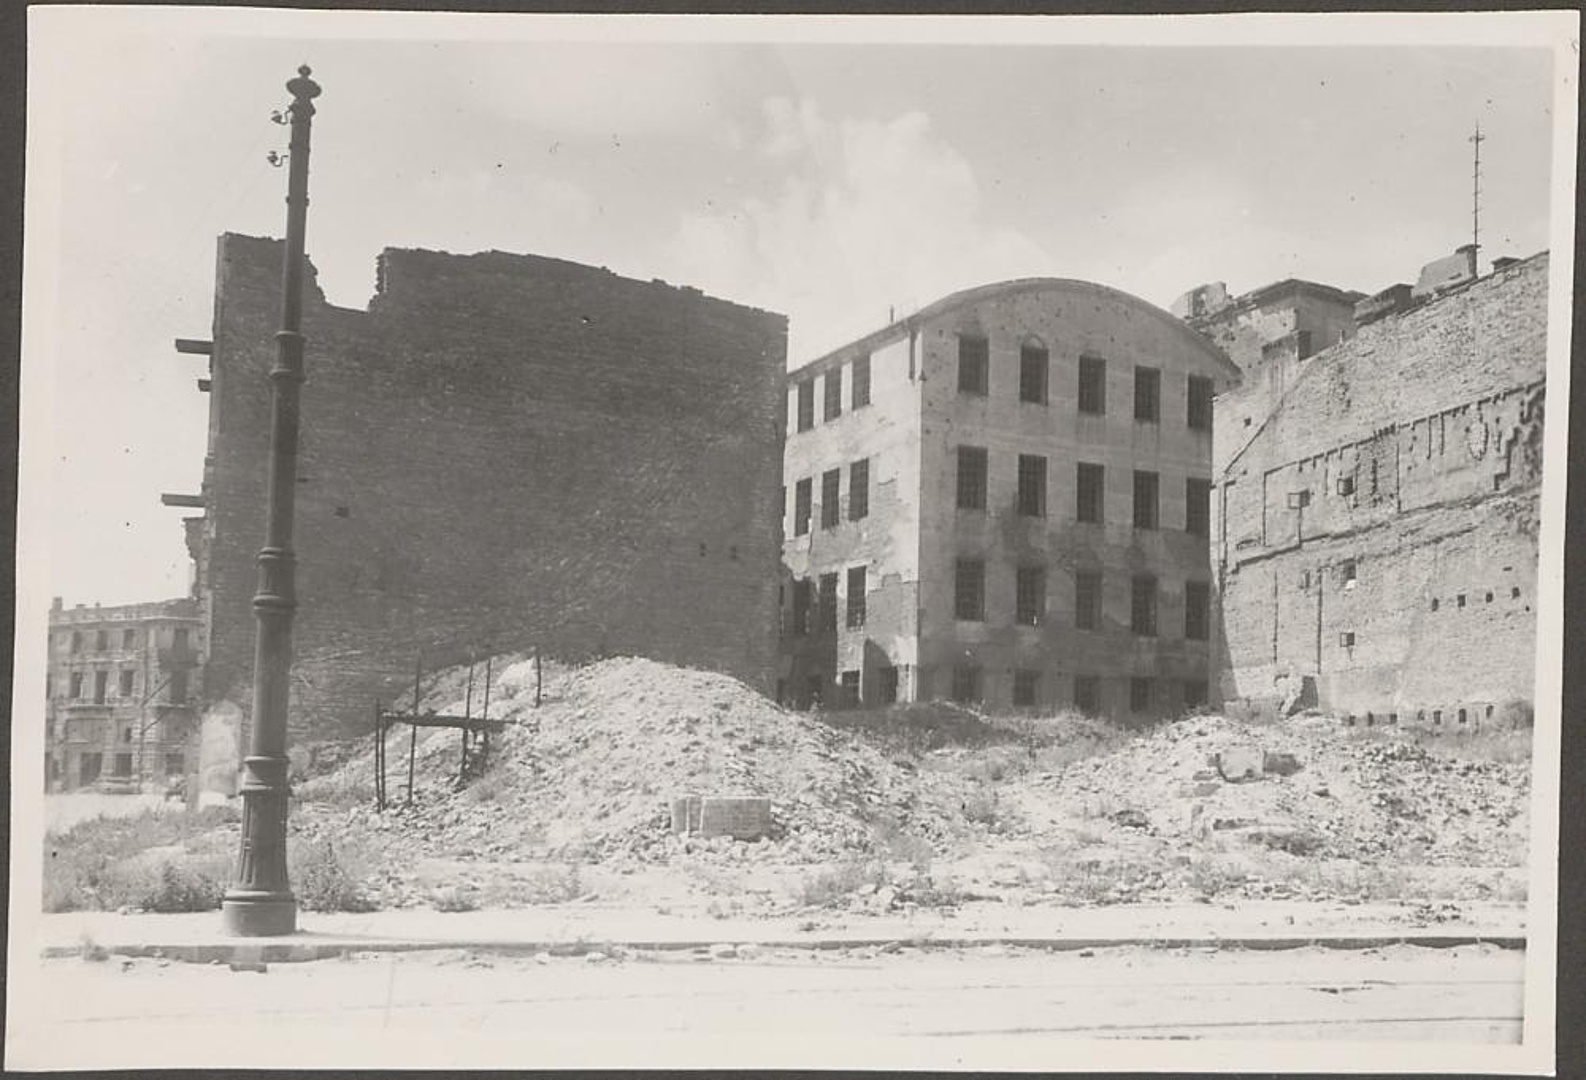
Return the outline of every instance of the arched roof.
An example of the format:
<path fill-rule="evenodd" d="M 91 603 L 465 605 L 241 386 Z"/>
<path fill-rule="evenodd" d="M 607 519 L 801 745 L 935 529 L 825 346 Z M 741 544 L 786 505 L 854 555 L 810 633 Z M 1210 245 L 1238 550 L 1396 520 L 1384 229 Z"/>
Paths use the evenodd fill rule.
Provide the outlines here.
<path fill-rule="evenodd" d="M 1133 295 L 1111 287 L 1084 280 L 1052 277 L 1030 277 L 979 285 L 954 292 L 880 329 L 828 352 L 794 370 L 820 366 L 832 358 L 889 341 L 919 324 L 956 309 L 991 300 L 1002 299 L 1031 292 L 1054 291 L 1088 293 L 1120 302 L 1168 325 L 1179 335 L 1214 360 L 1237 378 L 1241 373 L 1237 366 L 1208 339 L 1168 312 Z"/>

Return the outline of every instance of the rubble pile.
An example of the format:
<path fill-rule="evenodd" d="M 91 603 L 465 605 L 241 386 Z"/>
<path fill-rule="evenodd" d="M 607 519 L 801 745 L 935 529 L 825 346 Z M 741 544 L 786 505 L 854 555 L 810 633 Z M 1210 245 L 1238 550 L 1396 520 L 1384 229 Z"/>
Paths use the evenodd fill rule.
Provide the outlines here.
<path fill-rule="evenodd" d="M 1374 738 L 1351 736 L 1329 721 L 1259 726 L 1216 716 L 1199 716 L 1168 724 L 1113 752 L 1073 764 L 1038 781 L 1067 814 L 1150 831 L 1154 836 L 1195 840 L 1217 832 L 1247 835 L 1297 854 L 1371 861 L 1412 855 L 1416 862 L 1430 865 L 1505 866 L 1522 857 L 1526 847 L 1530 764 L 1461 759 L 1430 750 L 1398 732 Z"/>
<path fill-rule="evenodd" d="M 574 669 L 545 667 L 542 705 L 535 707 L 533 662 L 523 659 L 497 664 L 490 715 L 512 725 L 493 739 L 492 760 L 482 775 L 458 786 L 460 733 L 443 729 L 419 733 L 414 805 L 405 807 L 407 728 L 393 733 L 388 749 L 388 784 L 400 807 L 380 831 L 400 829 L 421 837 L 428 851 L 456 855 L 663 859 L 689 842 L 670 833 L 670 801 L 686 795 L 751 795 L 772 799 L 776 855 L 791 861 L 814 861 L 870 851 L 877 842 L 877 822 L 931 839 L 944 839 L 962 825 L 955 815 L 935 807 L 952 799 L 919 800 L 911 774 L 865 744 L 807 714 L 786 711 L 732 677 L 621 657 Z M 462 713 L 457 672 L 451 671 L 421 703 L 422 709 Z M 341 777 L 350 782 L 373 779 L 372 747 L 345 766 Z M 356 815 L 373 824 L 373 808 Z"/>

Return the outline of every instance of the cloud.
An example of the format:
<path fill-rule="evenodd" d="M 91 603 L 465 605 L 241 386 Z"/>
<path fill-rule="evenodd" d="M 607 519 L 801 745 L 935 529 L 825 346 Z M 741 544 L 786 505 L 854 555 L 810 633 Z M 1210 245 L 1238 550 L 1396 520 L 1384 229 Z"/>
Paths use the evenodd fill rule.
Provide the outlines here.
<path fill-rule="evenodd" d="M 769 194 L 709 212 L 685 214 L 676 228 L 667 257 L 677 278 L 718 294 L 790 315 L 790 362 L 798 363 L 883 324 L 892 308 L 900 316 L 960 288 L 1006 278 L 1052 273 L 1053 260 L 1042 247 L 1021 233 L 987 220 L 982 204 L 980 180 L 969 160 L 935 134 L 929 115 L 915 110 L 885 119 L 848 117 L 829 121 L 811 99 L 770 98 L 763 105 L 764 129 L 756 143 L 762 158 L 775 166 Z"/>

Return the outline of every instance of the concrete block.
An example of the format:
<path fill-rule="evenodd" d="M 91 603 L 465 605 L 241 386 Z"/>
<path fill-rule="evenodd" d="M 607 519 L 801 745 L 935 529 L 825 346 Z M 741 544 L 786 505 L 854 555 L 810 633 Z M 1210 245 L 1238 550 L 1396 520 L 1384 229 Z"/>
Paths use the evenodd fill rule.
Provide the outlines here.
<path fill-rule="evenodd" d="M 757 840 L 769 835 L 772 825 L 770 799 L 758 797 L 705 797 L 701 802 L 699 814 L 699 831 L 705 838 L 730 837 L 741 840 Z"/>
<path fill-rule="evenodd" d="M 1238 782 L 1255 779 L 1263 775 L 1264 761 L 1264 753 L 1260 748 L 1249 746 L 1237 746 L 1224 749 L 1217 754 L 1216 767 L 1223 780 Z"/>

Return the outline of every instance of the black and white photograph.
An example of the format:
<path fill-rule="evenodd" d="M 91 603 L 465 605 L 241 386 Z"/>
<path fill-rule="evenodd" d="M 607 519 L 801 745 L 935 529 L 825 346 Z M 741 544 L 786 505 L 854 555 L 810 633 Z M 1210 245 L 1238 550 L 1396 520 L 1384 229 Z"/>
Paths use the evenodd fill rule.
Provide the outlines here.
<path fill-rule="evenodd" d="M 208 1068 L 816 1069 L 1550 1074 L 1554 1070 L 1563 528 L 1575 231 L 1579 13 L 1572 11 L 1007 16 L 553 14 L 88 5 L 28 9 L 6 1067 L 21 1070 Z"/>

